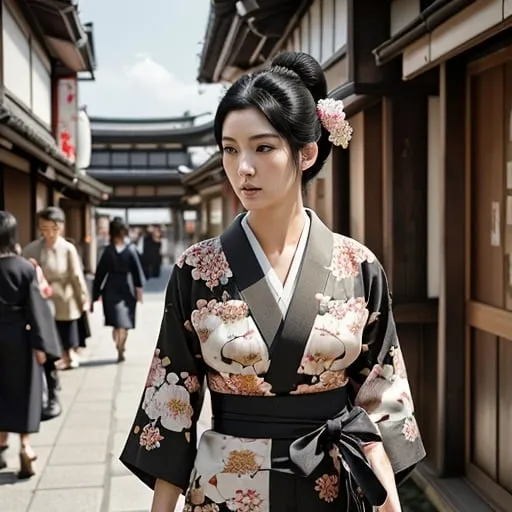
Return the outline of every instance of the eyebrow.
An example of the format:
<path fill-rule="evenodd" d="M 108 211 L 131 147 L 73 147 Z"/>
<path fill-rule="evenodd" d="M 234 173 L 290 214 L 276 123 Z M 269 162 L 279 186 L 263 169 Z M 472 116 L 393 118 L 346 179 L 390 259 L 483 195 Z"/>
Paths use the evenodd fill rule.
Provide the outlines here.
<path fill-rule="evenodd" d="M 249 140 L 254 140 L 266 138 L 275 138 L 279 139 L 281 137 L 280 136 L 274 133 L 264 133 L 260 134 L 257 134 L 250 137 L 249 136 Z M 231 141 L 236 141 L 235 137 L 224 136 L 223 135 L 222 140 Z"/>

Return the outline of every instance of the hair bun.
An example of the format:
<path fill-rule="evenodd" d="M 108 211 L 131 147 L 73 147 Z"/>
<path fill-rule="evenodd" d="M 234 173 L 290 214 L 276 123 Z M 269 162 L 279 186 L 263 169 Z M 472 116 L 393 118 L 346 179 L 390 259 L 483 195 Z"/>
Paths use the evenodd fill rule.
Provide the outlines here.
<path fill-rule="evenodd" d="M 272 67 L 283 68 L 292 72 L 297 75 L 310 91 L 316 103 L 327 96 L 327 84 L 324 72 L 318 61 L 308 54 L 301 52 L 282 52 L 275 57 L 271 64 Z"/>

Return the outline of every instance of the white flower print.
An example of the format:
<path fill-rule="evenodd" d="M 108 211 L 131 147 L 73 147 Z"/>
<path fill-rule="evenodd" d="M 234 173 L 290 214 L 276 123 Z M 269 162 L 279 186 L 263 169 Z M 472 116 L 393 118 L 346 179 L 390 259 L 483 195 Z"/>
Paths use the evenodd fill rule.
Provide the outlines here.
<path fill-rule="evenodd" d="M 201 438 L 195 465 L 195 473 L 200 479 L 206 498 L 216 503 L 229 503 L 237 497 L 237 492 L 252 490 L 258 493 L 262 499 L 268 500 L 268 470 L 271 466 L 271 441 L 267 439 L 250 440 L 225 436 L 213 431 L 206 431 Z M 240 510 L 236 508 L 232 510 Z"/>
<path fill-rule="evenodd" d="M 246 303 L 240 300 L 230 300 L 223 302 L 199 300 L 197 304 L 198 309 L 192 311 L 191 322 L 200 339 L 203 359 L 210 367 L 220 372 L 236 374 L 252 374 L 261 375 L 268 370 L 269 364 L 268 349 L 251 316 L 248 316 L 248 307 Z"/>
<path fill-rule="evenodd" d="M 369 313 L 366 307 L 365 298 L 351 298 L 345 301 L 339 300 L 333 300 L 318 293 L 316 297 L 319 303 L 320 314 L 316 317 L 314 325 L 310 335 L 298 373 L 309 375 L 321 375 L 325 370 L 338 371 L 343 370 L 356 360 L 361 351 L 362 335 Z"/>
<path fill-rule="evenodd" d="M 190 395 L 185 387 L 176 385 L 179 380 L 177 374 L 171 373 L 167 377 L 167 381 L 159 389 L 149 388 L 146 390 L 142 408 L 151 420 L 156 420 L 160 418 L 161 425 L 168 430 L 179 432 L 190 428 L 192 424 L 193 409 L 190 403 Z"/>

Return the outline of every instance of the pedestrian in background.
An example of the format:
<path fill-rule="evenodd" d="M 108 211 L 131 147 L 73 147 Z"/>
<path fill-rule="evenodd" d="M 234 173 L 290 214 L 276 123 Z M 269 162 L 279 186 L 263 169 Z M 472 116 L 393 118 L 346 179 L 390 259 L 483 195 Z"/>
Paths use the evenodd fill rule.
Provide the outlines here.
<path fill-rule="evenodd" d="M 89 308 L 87 288 L 80 259 L 74 245 L 64 239 L 65 216 L 63 211 L 57 207 L 48 207 L 38 213 L 39 230 L 42 236 L 25 247 L 23 253 L 24 257 L 35 259 L 41 267 L 44 275 L 52 288 L 51 300 L 54 308 L 56 325 L 63 351 L 60 369 L 66 369 L 79 367 L 78 355 L 76 351 L 80 343 L 79 338 L 78 321 L 84 312 Z M 58 376 L 55 358 L 48 358 L 45 367 L 45 373 L 48 386 L 49 398 L 48 406 L 44 413 L 46 417 L 53 417 L 60 414 L 61 408 L 58 398 Z"/>
<path fill-rule="evenodd" d="M 103 252 L 98 263 L 93 284 L 93 293 L 91 307 L 92 312 L 94 302 L 101 297 L 106 326 L 113 327 L 113 337 L 118 353 L 118 362 L 124 361 L 125 348 L 128 335 L 128 331 L 135 328 L 136 310 L 136 302 L 142 302 L 142 290 L 144 278 L 137 250 L 133 244 L 127 239 L 128 227 L 121 218 L 114 218 L 110 223 L 109 231 L 110 235 L 110 243 Z"/>
<path fill-rule="evenodd" d="M 52 322 L 47 310 L 42 307 L 43 301 L 35 268 L 31 263 L 17 254 L 17 222 L 13 215 L 4 211 L 0 211 L 0 469 L 7 467 L 4 454 L 7 449 L 8 433 L 16 433 L 20 435 L 20 468 L 18 474 L 19 479 L 31 477 L 35 473 L 34 462 L 37 457 L 30 443 L 30 434 L 39 432 L 42 407 L 42 389 L 43 377 L 41 365 L 45 364 L 49 341 L 44 339 L 44 333 L 48 332 L 48 323 Z"/>

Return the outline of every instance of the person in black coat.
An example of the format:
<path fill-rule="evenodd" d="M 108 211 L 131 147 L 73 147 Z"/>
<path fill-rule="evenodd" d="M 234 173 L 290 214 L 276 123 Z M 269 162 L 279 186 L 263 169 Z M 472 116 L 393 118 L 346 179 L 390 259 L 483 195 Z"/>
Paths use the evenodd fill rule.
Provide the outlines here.
<path fill-rule="evenodd" d="M 129 330 L 135 327 L 136 302 L 142 302 L 142 289 L 144 278 L 137 250 L 133 244 L 127 242 L 128 228 L 120 218 L 114 218 L 110 224 L 110 244 L 106 247 L 99 260 L 93 284 L 93 299 L 91 305 L 96 301 L 101 297 L 105 319 L 105 325 L 113 327 L 113 337 L 118 353 L 118 362 L 124 361 L 125 346 Z"/>
<path fill-rule="evenodd" d="M 41 294 L 34 265 L 16 253 L 17 239 L 17 223 L 14 215 L 0 210 L 0 469 L 7 466 L 3 455 L 7 448 L 8 433 L 16 433 L 20 435 L 20 465 L 19 478 L 30 478 L 35 472 L 33 464 L 37 457 L 30 443 L 30 434 L 38 432 L 40 427 L 43 395 L 42 385 L 43 381 L 42 366 L 46 360 L 46 352 L 52 350 L 49 345 L 55 344 L 55 340 L 47 340 L 49 323 L 53 319 Z"/>

